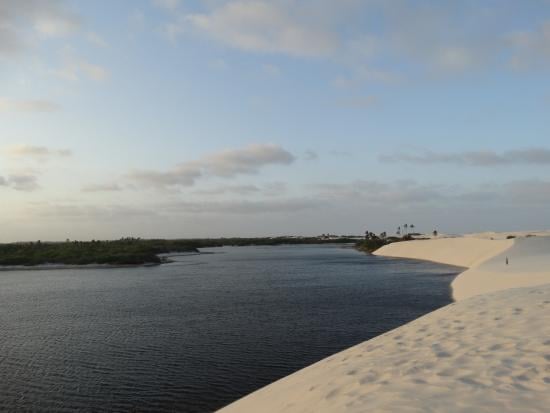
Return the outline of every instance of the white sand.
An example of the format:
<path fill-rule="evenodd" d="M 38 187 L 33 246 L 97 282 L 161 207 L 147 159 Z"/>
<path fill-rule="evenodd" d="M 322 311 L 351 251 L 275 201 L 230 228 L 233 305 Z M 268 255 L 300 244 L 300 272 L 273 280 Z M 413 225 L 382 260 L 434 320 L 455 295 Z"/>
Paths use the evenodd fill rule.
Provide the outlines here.
<path fill-rule="evenodd" d="M 494 233 L 470 234 L 464 237 L 402 242 L 390 244 L 376 251 L 375 255 L 426 260 L 470 268 L 458 276 L 452 283 L 453 295 L 454 300 L 461 300 L 479 294 L 511 288 L 525 287 L 550 283 L 550 238 L 546 232 L 538 232 L 536 237 L 510 239 L 503 239 L 511 234 L 522 238 L 528 233 L 522 232 L 500 234 Z M 506 257 L 509 257 L 509 265 L 505 265 Z"/>
<path fill-rule="evenodd" d="M 513 246 L 514 240 L 492 240 L 477 238 L 471 238 L 461 237 L 459 238 L 446 238 L 400 242 L 390 244 L 378 250 L 373 254 L 382 256 L 418 259 L 471 268 L 504 251 Z"/>
<path fill-rule="evenodd" d="M 537 237 L 535 238 L 523 238 L 515 240 L 513 246 L 492 258 L 477 265 L 457 277 L 452 283 L 453 297 L 457 300 L 479 294 L 513 288 L 541 285 L 550 283 L 550 237 Z M 508 257 L 509 265 L 505 264 Z"/>
<path fill-rule="evenodd" d="M 541 413 L 550 411 L 550 238 L 536 238 L 509 240 L 485 235 L 406 242 L 388 246 L 376 252 L 381 255 L 430 260 L 470 268 L 453 282 L 454 295 L 459 301 L 392 331 L 328 358 L 274 383 L 222 409 L 222 413 L 241 412 L 300 412 L 380 412 Z M 504 264 L 507 256 L 510 264 Z"/>
<path fill-rule="evenodd" d="M 538 288 L 514 289 L 470 298 L 427 315 L 395 330 L 333 356 L 283 379 L 225 408 L 221 412 L 302 412 L 436 412 L 509 413 L 549 412 L 550 403 L 550 285 Z"/>

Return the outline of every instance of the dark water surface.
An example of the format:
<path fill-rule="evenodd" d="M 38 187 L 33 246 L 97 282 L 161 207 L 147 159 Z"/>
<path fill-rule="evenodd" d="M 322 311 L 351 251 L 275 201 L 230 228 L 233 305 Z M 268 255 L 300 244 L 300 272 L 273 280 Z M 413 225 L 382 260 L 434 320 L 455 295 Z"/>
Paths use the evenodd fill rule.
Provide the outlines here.
<path fill-rule="evenodd" d="M 178 262 L 153 268 L 0 272 L 0 411 L 112 411 L 205 412 L 212 411 L 275 380 L 332 354 L 394 328 L 450 302 L 449 285 L 459 269 L 430 263 L 368 256 L 339 246 L 278 246 L 210 249 L 214 254 L 179 257 Z"/>

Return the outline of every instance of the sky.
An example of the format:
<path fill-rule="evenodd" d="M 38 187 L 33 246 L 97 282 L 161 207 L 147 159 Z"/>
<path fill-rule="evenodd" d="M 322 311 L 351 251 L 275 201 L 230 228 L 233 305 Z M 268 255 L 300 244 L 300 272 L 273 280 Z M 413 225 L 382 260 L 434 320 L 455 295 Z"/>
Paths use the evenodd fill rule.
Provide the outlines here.
<path fill-rule="evenodd" d="M 92 0 L 0 0 L 0 242 L 29 240 L 114 239 L 127 236 L 168 238 L 340 234 L 362 234 L 365 230 L 392 233 L 402 224 L 414 224 L 417 231 L 450 233 L 550 229 L 550 0 L 391 0 Z"/>

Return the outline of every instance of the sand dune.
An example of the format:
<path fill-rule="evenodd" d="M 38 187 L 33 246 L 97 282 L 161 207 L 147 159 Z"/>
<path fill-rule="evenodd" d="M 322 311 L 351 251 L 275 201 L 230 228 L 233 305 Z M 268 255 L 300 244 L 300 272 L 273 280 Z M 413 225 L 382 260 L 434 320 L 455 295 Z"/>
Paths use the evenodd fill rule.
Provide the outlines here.
<path fill-rule="evenodd" d="M 549 411 L 550 401 L 550 238 L 541 237 L 507 240 L 506 236 L 487 233 L 481 235 L 406 242 L 392 244 L 377 251 L 378 255 L 429 260 L 470 268 L 453 281 L 453 293 L 457 302 L 418 319 L 399 328 L 330 357 L 270 385 L 222 409 L 222 413 L 243 412 L 285 412 L 294 413 L 335 412 L 413 412 L 540 413 Z"/>
<path fill-rule="evenodd" d="M 535 238 L 522 238 L 516 239 L 511 247 L 459 275 L 452 283 L 453 297 L 458 300 L 479 294 L 511 288 L 526 287 L 550 283 L 550 237 L 537 237 Z M 505 262 L 508 257 L 508 266 Z"/>
<path fill-rule="evenodd" d="M 333 356 L 277 382 L 223 409 L 223 413 L 242 412 L 447 412 L 504 413 L 547 412 L 550 405 L 550 285 L 541 287 L 509 290 L 470 298 L 432 313 L 390 332 Z"/>
<path fill-rule="evenodd" d="M 375 252 L 376 255 L 427 260 L 453 265 L 467 267 L 468 270 L 459 275 L 452 283 L 453 295 L 454 300 L 461 300 L 479 294 L 511 288 L 524 287 L 550 283 L 550 238 L 547 233 L 539 233 L 536 237 L 509 239 L 503 239 L 509 234 L 484 233 L 477 236 L 473 234 L 464 237 L 402 242 L 388 245 Z M 528 233 L 512 233 L 519 237 L 524 236 Z M 506 257 L 510 259 L 506 266 Z"/>
<path fill-rule="evenodd" d="M 437 239 L 409 241 L 390 244 L 383 247 L 373 254 L 377 255 L 391 257 L 418 259 L 471 268 L 497 255 L 513 246 L 515 240 L 493 240 L 477 238 L 456 237 L 458 238 L 441 238 Z"/>

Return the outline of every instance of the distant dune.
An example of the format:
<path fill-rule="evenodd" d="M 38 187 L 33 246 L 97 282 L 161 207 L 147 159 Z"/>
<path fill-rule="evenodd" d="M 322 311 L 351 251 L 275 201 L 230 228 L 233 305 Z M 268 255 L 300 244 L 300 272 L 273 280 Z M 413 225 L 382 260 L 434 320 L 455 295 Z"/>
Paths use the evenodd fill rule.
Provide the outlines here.
<path fill-rule="evenodd" d="M 402 242 L 388 245 L 375 252 L 376 255 L 427 260 L 453 265 L 467 267 L 468 270 L 459 275 L 452 283 L 453 295 L 454 300 L 461 300 L 474 295 L 506 289 L 531 286 L 550 283 L 550 238 L 548 233 L 539 233 L 536 237 L 525 237 L 533 233 L 513 233 L 514 239 L 506 239 L 507 234 L 485 233 L 481 234 L 473 234 L 463 237 Z"/>

